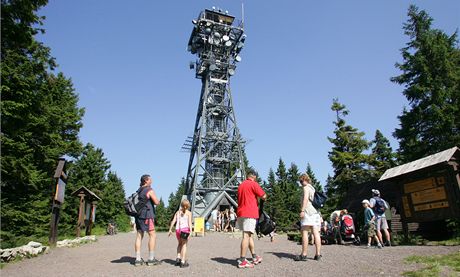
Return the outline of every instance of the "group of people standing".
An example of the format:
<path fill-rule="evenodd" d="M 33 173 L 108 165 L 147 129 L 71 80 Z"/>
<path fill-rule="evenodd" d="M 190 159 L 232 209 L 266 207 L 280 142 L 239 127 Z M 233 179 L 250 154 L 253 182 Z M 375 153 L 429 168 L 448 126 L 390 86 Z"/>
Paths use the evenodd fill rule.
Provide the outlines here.
<path fill-rule="evenodd" d="M 227 232 L 234 232 L 235 230 L 237 216 L 232 206 L 230 209 L 225 209 L 224 211 L 220 211 L 219 212 L 217 208 L 211 212 L 211 216 L 213 227 L 214 230 L 220 232 L 220 231 Z"/>
<path fill-rule="evenodd" d="M 240 248 L 240 256 L 237 260 L 237 268 L 252 268 L 263 261 L 261 256 L 256 254 L 254 239 L 259 213 L 258 201 L 267 201 L 267 195 L 257 182 L 257 175 L 256 171 L 248 170 L 247 179 L 238 186 L 238 208 L 236 214 L 231 208 L 221 213 L 216 209 L 211 214 L 216 230 L 228 230 L 228 227 L 233 232 L 236 224 L 243 233 Z M 156 236 L 154 222 L 154 205 L 158 205 L 159 201 L 154 191 L 151 187 L 152 181 L 150 175 L 142 175 L 138 195 L 148 200 L 146 205 L 135 219 L 135 223 L 137 231 L 135 245 L 136 260 L 133 265 L 157 265 L 162 262 L 155 258 L 155 244 Z M 303 189 L 300 199 L 299 217 L 301 222 L 302 242 L 302 249 L 300 255 L 295 256 L 294 261 L 307 261 L 308 234 L 312 233 L 315 238 L 315 253 L 314 260 L 321 261 L 321 256 L 320 230 L 321 218 L 319 213 L 312 205 L 315 190 L 311 183 L 310 177 L 306 174 L 302 174 L 299 179 Z M 170 224 L 169 237 L 173 232 L 175 226 L 175 234 L 178 241 L 176 261 L 175 265 L 182 267 L 190 266 L 186 260 L 187 245 L 192 229 L 192 215 L 189 209 L 191 204 L 185 198 L 181 203 L 180 209 L 176 212 Z M 145 262 L 141 257 L 140 248 L 144 233 L 148 233 L 149 237 L 148 247 L 149 251 L 149 259 Z M 247 259 L 248 249 L 251 257 Z"/>

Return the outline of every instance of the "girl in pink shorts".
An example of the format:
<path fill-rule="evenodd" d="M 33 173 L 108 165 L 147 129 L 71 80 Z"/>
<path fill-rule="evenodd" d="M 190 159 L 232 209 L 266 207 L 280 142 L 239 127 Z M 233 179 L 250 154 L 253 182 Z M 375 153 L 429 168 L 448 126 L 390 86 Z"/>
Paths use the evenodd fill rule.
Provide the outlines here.
<path fill-rule="evenodd" d="M 175 225 L 176 232 L 176 237 L 178 241 L 177 252 L 177 256 L 175 265 L 182 268 L 190 266 L 186 261 L 186 257 L 187 243 L 190 237 L 192 222 L 192 213 L 188 210 L 190 207 L 190 203 L 187 199 L 183 199 L 181 203 L 181 207 L 175 214 L 171 222 L 169 230 L 169 236 L 171 236 L 173 226 Z"/>

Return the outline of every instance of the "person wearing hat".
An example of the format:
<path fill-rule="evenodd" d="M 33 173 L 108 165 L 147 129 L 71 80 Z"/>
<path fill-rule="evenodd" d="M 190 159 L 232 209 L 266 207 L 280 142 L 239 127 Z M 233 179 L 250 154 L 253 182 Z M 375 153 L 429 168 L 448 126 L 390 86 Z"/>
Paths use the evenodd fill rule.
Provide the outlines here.
<path fill-rule="evenodd" d="M 373 197 L 370 200 L 370 208 L 372 208 L 375 214 L 376 218 L 376 230 L 378 238 L 383 246 L 383 239 L 381 229 L 384 232 L 386 241 L 385 246 L 391 246 L 391 241 L 390 234 L 388 230 L 388 223 L 386 218 L 385 211 L 389 209 L 387 202 L 383 199 L 382 199 L 380 195 L 380 191 L 376 189 L 372 189 L 372 193 Z"/>
<path fill-rule="evenodd" d="M 364 210 L 364 227 L 367 232 L 368 239 L 367 248 L 370 248 L 373 237 L 377 243 L 377 247 L 381 250 L 382 246 L 376 234 L 375 227 L 375 216 L 373 210 L 368 206 L 370 206 L 370 202 L 366 199 L 362 201 L 362 203 Z"/>

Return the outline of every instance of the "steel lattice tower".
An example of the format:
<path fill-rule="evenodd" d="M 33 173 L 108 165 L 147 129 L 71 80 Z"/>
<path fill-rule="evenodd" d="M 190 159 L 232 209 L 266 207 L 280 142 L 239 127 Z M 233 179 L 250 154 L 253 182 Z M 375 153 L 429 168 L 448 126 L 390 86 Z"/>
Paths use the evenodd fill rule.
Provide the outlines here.
<path fill-rule="evenodd" d="M 245 36 L 242 23 L 237 26 L 233 24 L 235 18 L 222 10 L 213 8 L 214 9 L 202 11 L 197 19 L 192 21 L 194 25 L 188 44 L 188 51 L 198 56 L 197 62 L 189 64 L 191 69 L 196 68 L 196 78 L 201 79 L 202 86 L 200 99 L 193 136 L 186 143 L 183 148 L 190 151 L 190 156 L 186 181 L 186 194 L 192 204 L 192 213 L 194 217 L 203 217 L 207 218 L 212 210 L 223 203 L 237 207 L 236 194 L 237 188 L 245 176 L 242 146 L 244 142 L 241 137 L 237 126 L 230 87 L 230 77 L 235 74 L 236 63 L 242 60 L 239 54 L 244 45 Z"/>

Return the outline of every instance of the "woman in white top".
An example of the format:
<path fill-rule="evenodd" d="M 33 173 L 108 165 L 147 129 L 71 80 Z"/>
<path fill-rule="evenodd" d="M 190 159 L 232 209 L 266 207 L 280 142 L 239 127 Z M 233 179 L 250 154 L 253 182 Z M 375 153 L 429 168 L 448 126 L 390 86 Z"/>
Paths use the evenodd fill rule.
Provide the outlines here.
<path fill-rule="evenodd" d="M 322 256 L 320 255 L 321 248 L 320 229 L 321 219 L 320 215 L 317 210 L 313 207 L 312 202 L 314 196 L 315 190 L 311 183 L 310 177 L 306 174 L 302 174 L 299 178 L 300 184 L 301 182 L 303 192 L 301 200 L 300 219 L 301 223 L 302 243 L 302 253 L 294 258 L 295 261 L 306 261 L 307 259 L 308 235 L 309 231 L 313 233 L 315 243 L 316 253 L 313 260 L 320 261 Z"/>
<path fill-rule="evenodd" d="M 186 257 L 187 243 L 190 237 L 191 228 L 192 224 L 192 213 L 188 210 L 190 207 L 190 203 L 187 199 L 183 199 L 181 203 L 181 207 L 176 213 L 170 225 L 168 237 L 172 234 L 172 229 L 175 224 L 176 236 L 178 242 L 177 251 L 176 266 L 184 267 L 188 267 L 190 265 L 186 261 Z"/>

